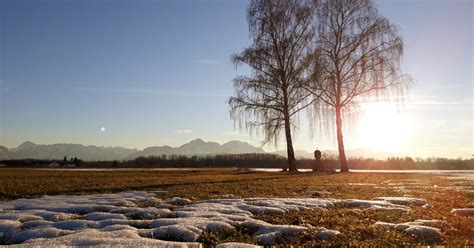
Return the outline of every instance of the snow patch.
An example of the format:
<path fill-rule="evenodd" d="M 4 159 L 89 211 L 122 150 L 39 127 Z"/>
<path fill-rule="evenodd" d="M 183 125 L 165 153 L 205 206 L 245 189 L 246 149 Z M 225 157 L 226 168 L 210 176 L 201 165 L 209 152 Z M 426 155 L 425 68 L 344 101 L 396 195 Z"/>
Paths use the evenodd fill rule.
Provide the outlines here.
<path fill-rule="evenodd" d="M 112 219 L 116 219 L 123 220 L 127 219 L 124 215 L 115 213 L 91 213 L 86 215 L 83 217 L 87 220 L 98 221 Z"/>
<path fill-rule="evenodd" d="M 36 220 L 32 221 L 28 221 L 23 223 L 21 227 L 22 229 L 26 229 L 41 226 L 52 226 L 53 222 L 44 220 Z"/>
<path fill-rule="evenodd" d="M 243 243 L 233 242 L 226 242 L 228 243 L 223 243 L 216 246 L 216 248 L 257 248 L 262 247 L 256 245 Z"/>
<path fill-rule="evenodd" d="M 428 203 L 425 199 L 418 198 L 404 197 L 378 197 L 373 199 L 374 200 L 379 200 L 388 202 L 399 205 L 411 206 L 412 205 L 418 206 L 422 206 Z"/>
<path fill-rule="evenodd" d="M 38 220 L 42 220 L 43 219 L 42 217 L 27 213 L 24 213 L 20 211 L 14 211 L 12 212 L 0 213 L 0 220 L 15 220 L 23 222 L 28 221 Z"/>
<path fill-rule="evenodd" d="M 153 207 L 141 208 L 135 207 L 131 207 L 133 208 L 124 208 L 114 209 L 109 212 L 112 213 L 119 213 L 133 219 L 154 219 L 159 217 L 163 217 L 170 213 L 171 212 L 170 210 L 165 208 L 160 208 L 160 209 Z"/>
<path fill-rule="evenodd" d="M 7 244 L 10 243 L 10 244 L 15 243 L 21 243 L 27 240 L 35 239 L 40 238 L 52 238 L 72 233 L 73 232 L 58 229 L 53 227 L 36 227 L 38 228 L 33 228 L 25 230 L 18 229 L 14 231 L 6 233 L 5 232 L 3 239 L 5 240 Z"/>
<path fill-rule="evenodd" d="M 273 245 L 282 242 L 286 240 L 290 240 L 294 239 L 297 235 L 303 233 L 308 229 L 305 227 L 293 225 L 275 225 L 259 220 L 247 220 L 240 225 L 246 227 L 249 232 L 256 236 L 258 242 L 264 245 Z"/>
<path fill-rule="evenodd" d="M 85 230 L 61 237 L 46 239 L 34 239 L 17 246 L 20 247 L 59 247 L 70 246 L 68 247 L 87 246 L 101 246 L 112 247 L 116 246 L 127 247 L 155 247 L 178 248 L 188 248 L 201 247 L 201 244 L 195 243 L 165 241 L 140 237 L 135 231 L 129 230 L 108 231 L 106 232 L 100 230 L 90 229 L 85 229 Z"/>
<path fill-rule="evenodd" d="M 77 196 L 64 195 L 48 196 L 44 196 L 40 198 L 32 199 L 18 199 L 7 203 L 8 209 L 23 210 L 43 210 L 53 212 L 80 214 L 84 214 L 96 212 L 107 212 L 116 207 L 134 207 L 140 204 L 152 202 L 157 203 L 162 201 L 154 197 L 150 192 L 132 191 L 128 192 L 123 192 L 116 194 L 100 194 Z"/>
<path fill-rule="evenodd" d="M 0 222 L 0 237 L 4 235 L 2 234 L 13 230 L 18 228 L 22 225 L 20 221 L 16 220 L 3 220 L 1 221 Z"/>
<path fill-rule="evenodd" d="M 179 225 L 192 226 L 197 228 L 203 231 L 210 232 L 218 232 L 223 231 L 230 230 L 234 229 L 232 225 L 222 221 L 217 221 L 207 218 L 186 217 L 182 218 L 167 218 L 154 220 L 151 224 L 152 227 L 159 227 L 173 225 Z"/>
<path fill-rule="evenodd" d="M 413 225 L 415 226 L 411 226 L 404 230 L 407 233 L 412 235 L 430 240 L 440 239 L 439 238 L 441 234 L 440 231 L 440 229 L 432 227 L 424 226 L 419 226 Z"/>
<path fill-rule="evenodd" d="M 167 202 L 167 203 L 175 205 L 179 205 L 179 206 L 191 204 L 192 202 L 191 200 L 184 198 L 178 197 L 174 197 L 170 199 Z"/>
<path fill-rule="evenodd" d="M 196 241 L 202 233 L 202 229 L 193 226 L 189 226 L 177 224 L 162 226 L 153 229 L 145 230 L 140 230 L 139 232 L 141 236 L 151 238 L 165 239 L 169 240 L 170 239 L 180 241 L 184 241 L 189 242 Z"/>
<path fill-rule="evenodd" d="M 407 222 L 398 224 L 383 222 L 378 222 L 374 223 L 374 225 L 383 227 L 388 228 L 392 228 L 406 233 L 411 235 L 423 238 L 431 241 L 440 239 L 441 233 L 441 229 L 432 226 L 438 226 L 443 227 L 447 225 L 447 222 L 443 220 L 424 220 L 421 219 L 410 222 Z"/>
<path fill-rule="evenodd" d="M 109 231 L 126 230 L 137 230 L 137 228 L 136 228 L 128 225 L 114 224 L 116 225 L 111 225 L 103 228 L 100 230 L 105 231 Z"/>
<path fill-rule="evenodd" d="M 53 227 L 64 230 L 80 230 L 90 228 L 96 228 L 100 225 L 96 222 L 85 220 L 68 220 L 66 221 L 62 221 L 52 224 Z"/>
<path fill-rule="evenodd" d="M 474 216 L 474 208 L 459 208 L 457 209 L 453 209 L 452 208 L 451 213 L 462 216 Z"/>
<path fill-rule="evenodd" d="M 353 199 L 350 199 L 346 200 L 341 200 L 337 202 L 344 207 L 353 208 L 371 208 L 379 210 L 388 210 L 405 211 L 409 209 L 405 206 L 393 203 L 388 201 L 382 200 L 365 200 Z"/>
<path fill-rule="evenodd" d="M 102 228 L 113 225 L 127 225 L 138 228 L 146 228 L 150 226 L 151 222 L 151 220 L 127 220 L 113 219 L 109 219 L 107 220 L 99 221 L 99 228 Z"/>
<path fill-rule="evenodd" d="M 332 239 L 341 234 L 339 231 L 335 230 L 331 230 L 324 228 L 322 228 L 320 229 L 314 233 L 313 237 L 319 239 L 323 240 L 327 240 Z"/>

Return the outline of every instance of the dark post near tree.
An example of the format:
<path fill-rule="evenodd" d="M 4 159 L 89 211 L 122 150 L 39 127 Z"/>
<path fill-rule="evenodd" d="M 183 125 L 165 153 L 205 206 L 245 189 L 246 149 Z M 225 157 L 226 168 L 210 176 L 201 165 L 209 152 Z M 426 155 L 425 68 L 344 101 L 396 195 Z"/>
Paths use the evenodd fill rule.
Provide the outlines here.
<path fill-rule="evenodd" d="M 314 152 L 315 162 L 313 170 L 313 172 L 322 171 L 324 171 L 324 168 L 322 163 L 321 160 L 322 155 L 320 150 L 315 150 Z"/>

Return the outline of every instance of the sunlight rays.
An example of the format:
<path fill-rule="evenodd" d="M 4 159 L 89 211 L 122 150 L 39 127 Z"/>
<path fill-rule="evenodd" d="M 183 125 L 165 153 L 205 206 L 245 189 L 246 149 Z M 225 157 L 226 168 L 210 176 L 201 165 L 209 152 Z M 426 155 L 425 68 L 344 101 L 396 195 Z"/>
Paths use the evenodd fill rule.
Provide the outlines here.
<path fill-rule="evenodd" d="M 407 119 L 402 113 L 398 111 L 396 105 L 392 103 L 374 102 L 363 104 L 362 108 L 362 112 L 359 124 L 359 141 L 362 146 L 376 150 L 384 151 L 394 153 L 400 153 L 403 146 L 406 142 L 407 138 L 409 135 L 409 124 Z"/>

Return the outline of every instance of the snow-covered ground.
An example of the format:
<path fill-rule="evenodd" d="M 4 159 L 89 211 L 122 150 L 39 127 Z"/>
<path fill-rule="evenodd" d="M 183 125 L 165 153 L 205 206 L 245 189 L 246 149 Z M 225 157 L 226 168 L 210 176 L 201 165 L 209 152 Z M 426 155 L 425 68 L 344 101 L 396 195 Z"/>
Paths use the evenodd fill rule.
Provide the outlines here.
<path fill-rule="evenodd" d="M 316 198 L 254 198 L 232 199 L 215 199 L 197 202 L 182 198 L 161 199 L 157 198 L 155 192 L 130 191 L 116 194 L 100 194 L 77 196 L 46 196 L 34 199 L 20 199 L 0 203 L 0 241 L 6 244 L 20 244 L 20 246 L 78 246 L 107 245 L 140 246 L 193 247 L 201 246 L 197 241 L 202 233 L 234 231 L 237 226 L 245 227 L 248 232 L 255 237 L 259 244 L 268 245 L 290 240 L 305 232 L 315 232 L 310 227 L 294 225 L 274 225 L 254 218 L 256 214 L 269 213 L 283 213 L 308 209 L 324 210 L 337 206 L 349 208 L 370 208 L 381 210 L 409 211 L 411 205 L 427 205 L 426 200 L 406 197 L 382 197 L 371 200 Z M 403 231 L 416 235 L 437 235 L 440 231 L 430 226 L 434 220 L 417 220 L 410 223 L 395 224 L 389 223 L 378 223 L 378 225 L 397 228 L 406 227 Z M 345 233 L 320 227 L 314 234 L 314 238 L 327 239 Z M 239 247 L 243 244 L 229 243 L 220 247 Z"/>

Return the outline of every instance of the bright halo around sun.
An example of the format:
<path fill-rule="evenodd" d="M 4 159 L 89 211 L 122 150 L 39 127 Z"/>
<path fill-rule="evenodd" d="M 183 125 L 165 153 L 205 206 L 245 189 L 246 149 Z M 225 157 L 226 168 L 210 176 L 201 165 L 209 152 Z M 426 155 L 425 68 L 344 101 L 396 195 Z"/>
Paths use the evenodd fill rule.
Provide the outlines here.
<path fill-rule="evenodd" d="M 361 146 L 373 149 L 373 150 L 384 151 L 394 153 L 400 153 L 404 142 L 408 136 L 408 123 L 406 119 L 393 103 L 377 102 L 372 102 L 363 105 L 359 124 L 359 139 Z"/>

